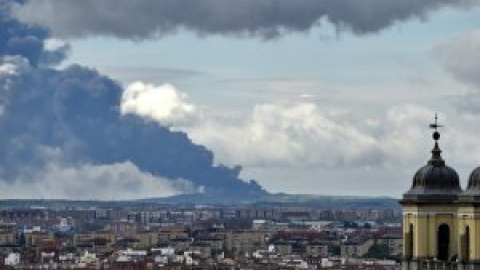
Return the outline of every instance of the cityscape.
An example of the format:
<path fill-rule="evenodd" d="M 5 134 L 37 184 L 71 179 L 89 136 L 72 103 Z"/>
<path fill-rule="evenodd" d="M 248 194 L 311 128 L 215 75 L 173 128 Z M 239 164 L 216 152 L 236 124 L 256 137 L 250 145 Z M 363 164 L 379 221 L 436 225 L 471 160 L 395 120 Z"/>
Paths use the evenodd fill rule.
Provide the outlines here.
<path fill-rule="evenodd" d="M 480 79 L 480 0 L 78 0 L 0 0 L 0 270 L 48 269 L 175 270 L 317 270 L 480 270 Z"/>
<path fill-rule="evenodd" d="M 31 207 L 22 209 L 6 204 L 0 212 L 0 251 L 6 265 L 16 269 L 339 269 L 346 265 L 353 268 L 382 269 L 399 269 L 403 245 L 401 222 L 401 212 L 399 208 L 344 208 L 294 207 L 278 203 L 267 206 L 257 205 L 168 205 L 145 203 L 114 205 L 89 203 L 25 201 Z"/>

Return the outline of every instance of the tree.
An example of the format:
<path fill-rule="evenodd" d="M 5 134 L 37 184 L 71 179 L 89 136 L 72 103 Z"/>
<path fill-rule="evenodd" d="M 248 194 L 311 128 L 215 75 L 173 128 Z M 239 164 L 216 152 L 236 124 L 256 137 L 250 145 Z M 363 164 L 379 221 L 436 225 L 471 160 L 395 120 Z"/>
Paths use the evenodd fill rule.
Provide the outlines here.
<path fill-rule="evenodd" d="M 389 247 L 386 245 L 378 244 L 376 243 L 370 247 L 368 251 L 364 256 L 366 258 L 368 258 L 383 259 L 392 257 L 390 255 Z"/>

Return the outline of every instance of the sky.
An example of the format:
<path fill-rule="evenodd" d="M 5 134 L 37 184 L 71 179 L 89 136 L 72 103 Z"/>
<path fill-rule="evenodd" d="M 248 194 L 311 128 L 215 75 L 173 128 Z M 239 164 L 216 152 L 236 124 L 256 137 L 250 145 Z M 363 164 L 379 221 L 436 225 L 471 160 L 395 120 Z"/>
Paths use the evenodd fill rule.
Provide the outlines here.
<path fill-rule="evenodd" d="M 34 32 L 41 45 L 35 59 L 23 33 L 23 42 L 9 42 L 0 47 L 3 57 L 0 73 L 4 91 L 0 127 L 8 130 L 0 134 L 1 145 L 9 155 L 2 159 L 0 194 L 5 197 L 86 198 L 115 199 L 160 196 L 196 192 L 212 192 L 238 186 L 251 194 L 264 191 L 303 194 L 400 197 L 410 186 L 415 171 L 426 164 L 433 146 L 429 126 L 437 112 L 442 125 L 440 145 L 447 164 L 457 170 L 464 188 L 470 172 L 480 164 L 480 104 L 480 5 L 478 1 L 438 0 L 363 0 L 160 0 L 156 1 L 104 0 L 36 0 L 14 1 L 1 0 L 6 16 Z M 45 102 L 37 112 L 4 89 L 56 89 L 40 100 L 61 96 L 71 88 L 71 76 L 76 78 L 75 88 L 88 91 L 92 103 L 82 102 L 83 94 L 66 98 L 70 103 Z M 41 149 L 33 158 L 18 154 L 19 149 L 8 146 L 21 139 L 22 144 Z M 86 129 L 97 130 L 115 123 L 111 133 L 84 134 L 76 129 L 85 124 Z M 109 194 L 91 192 L 100 182 L 110 189 Z M 49 122 L 58 123 L 63 135 L 59 139 Z M 98 102 L 97 91 L 107 91 L 111 97 Z M 35 124 L 15 128 L 22 117 Z M 33 183 L 41 191 L 34 193 L 24 191 Z M 23 142 L 24 134 L 34 134 L 28 143 Z M 73 112 L 82 121 L 67 117 Z M 15 78 L 25 83 L 15 87 Z M 149 131 L 136 132 L 148 125 Z M 124 123 L 133 117 L 136 123 Z M 122 136 L 127 128 L 132 133 Z M 153 159 L 162 164 L 150 164 Z M 101 149 L 104 144 L 113 148 Z M 141 187 L 130 192 L 132 186 Z"/>

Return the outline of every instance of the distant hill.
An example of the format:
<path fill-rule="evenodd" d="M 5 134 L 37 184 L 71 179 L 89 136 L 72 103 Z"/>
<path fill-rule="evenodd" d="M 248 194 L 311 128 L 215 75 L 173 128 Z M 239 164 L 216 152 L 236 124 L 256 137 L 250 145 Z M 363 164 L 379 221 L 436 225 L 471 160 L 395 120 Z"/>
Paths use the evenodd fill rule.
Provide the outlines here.
<path fill-rule="evenodd" d="M 345 196 L 312 195 L 278 193 L 280 194 L 273 194 L 266 196 L 254 203 L 258 205 L 282 204 L 291 205 L 306 206 L 330 208 L 399 208 L 398 200 L 390 197 L 367 197 Z"/>
<path fill-rule="evenodd" d="M 277 193 L 279 194 L 270 194 L 262 196 L 245 198 L 233 196 L 213 196 L 205 194 L 180 195 L 163 198 L 156 198 L 141 200 L 147 202 L 168 203 L 166 204 L 177 203 L 210 204 L 242 204 L 268 207 L 281 205 L 313 207 L 336 208 L 399 208 L 398 200 L 390 197 L 364 197 L 342 196 L 314 195 L 294 194 Z"/>
<path fill-rule="evenodd" d="M 119 201 L 108 201 L 90 200 L 86 201 L 64 200 L 0 200 L 0 208 L 56 208 L 73 207 L 77 208 L 102 207 L 127 207 L 131 206 L 172 205 L 183 205 L 210 204 L 224 206 L 240 205 L 260 207 L 288 206 L 295 207 L 342 208 L 371 208 L 375 209 L 394 208 L 400 208 L 397 199 L 386 197 L 362 197 L 340 196 L 289 194 L 279 193 L 255 197 L 251 196 L 247 198 L 236 196 L 214 196 L 206 194 L 189 194 L 160 198 L 151 198 L 139 200 Z"/>

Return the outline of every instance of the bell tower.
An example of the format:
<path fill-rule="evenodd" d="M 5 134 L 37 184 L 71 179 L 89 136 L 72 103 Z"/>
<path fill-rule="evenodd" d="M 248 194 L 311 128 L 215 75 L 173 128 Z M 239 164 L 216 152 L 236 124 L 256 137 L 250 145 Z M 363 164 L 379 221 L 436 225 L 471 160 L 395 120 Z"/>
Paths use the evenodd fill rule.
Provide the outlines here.
<path fill-rule="evenodd" d="M 429 126 L 434 130 L 433 134 L 434 146 L 431 152 L 431 156 L 426 165 L 420 168 L 414 175 L 411 188 L 404 195 L 400 202 L 403 210 L 404 261 L 403 259 L 403 270 L 435 269 L 448 269 L 449 264 L 457 260 L 459 249 L 458 251 L 457 201 L 462 191 L 459 182 L 459 177 L 456 171 L 447 165 L 441 155 L 442 151 L 439 146 L 440 134 L 438 130 L 442 126 L 438 124 L 437 116 L 435 116 L 435 122 Z"/>
<path fill-rule="evenodd" d="M 464 266 L 465 270 L 475 270 L 480 269 L 480 241 L 478 240 L 480 236 L 480 167 L 473 170 L 469 177 L 467 188 L 461 195 L 458 202 L 458 228 L 459 256 L 459 260 Z"/>

